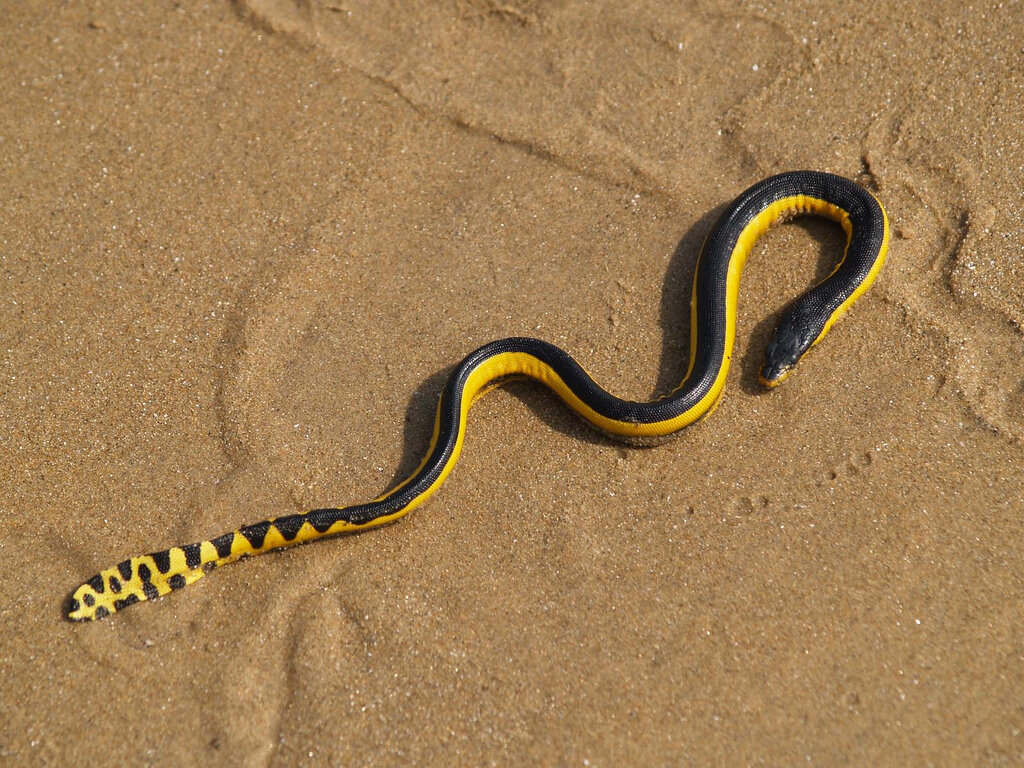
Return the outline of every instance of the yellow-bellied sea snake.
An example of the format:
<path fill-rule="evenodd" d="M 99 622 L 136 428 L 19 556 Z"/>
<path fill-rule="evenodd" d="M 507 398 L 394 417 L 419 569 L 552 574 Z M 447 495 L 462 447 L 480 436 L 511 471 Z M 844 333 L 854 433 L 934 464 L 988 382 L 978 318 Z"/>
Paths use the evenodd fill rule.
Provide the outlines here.
<path fill-rule="evenodd" d="M 393 521 L 423 503 L 440 487 L 458 460 L 473 398 L 508 376 L 527 377 L 542 382 L 595 428 L 626 442 L 650 442 L 673 434 L 711 412 L 722 394 L 732 356 L 741 272 L 757 238 L 776 222 L 800 214 L 820 215 L 838 221 L 848 237 L 845 252 L 835 271 L 792 303 L 783 313 L 767 350 L 760 380 L 771 388 L 783 381 L 802 356 L 827 333 L 836 320 L 868 289 L 881 269 L 887 253 L 889 229 L 886 213 L 873 195 L 849 180 L 823 172 L 798 171 L 780 174 L 753 185 L 728 206 L 705 241 L 696 266 L 691 297 L 691 334 L 687 375 L 672 393 L 651 403 L 621 400 L 600 387 L 571 355 L 552 344 L 532 338 L 507 338 L 489 343 L 468 355 L 453 371 L 441 394 L 429 449 L 423 461 L 408 479 L 373 501 L 341 508 L 324 508 L 263 521 L 213 539 L 130 558 L 94 576 L 76 589 L 66 608 L 70 620 L 100 619 L 129 605 L 168 593 L 200 578 L 208 571 L 241 558 L 328 536 L 366 529 Z"/>

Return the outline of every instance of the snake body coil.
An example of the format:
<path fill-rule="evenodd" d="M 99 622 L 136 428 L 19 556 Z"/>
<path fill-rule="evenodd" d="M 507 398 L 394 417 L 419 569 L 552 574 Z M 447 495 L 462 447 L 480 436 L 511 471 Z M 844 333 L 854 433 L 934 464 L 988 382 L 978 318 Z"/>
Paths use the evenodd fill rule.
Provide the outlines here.
<path fill-rule="evenodd" d="M 73 620 L 99 619 L 133 603 L 161 596 L 197 580 L 210 570 L 244 557 L 332 535 L 365 529 L 391 522 L 423 503 L 444 481 L 460 455 L 469 409 L 475 397 L 507 376 L 524 376 L 545 383 L 570 407 L 598 429 L 626 442 L 652 442 L 668 436 L 711 413 L 723 392 L 734 344 L 737 300 L 742 269 L 757 238 L 776 222 L 800 214 L 822 215 L 838 222 L 848 235 L 843 258 L 830 276 L 797 299 L 783 314 L 765 356 L 760 382 L 771 388 L 784 380 L 798 360 L 827 333 L 831 326 L 871 285 L 885 261 L 890 231 L 884 209 L 872 195 L 851 181 L 827 173 L 803 171 L 781 174 L 761 181 L 743 193 L 726 209 L 705 242 L 696 267 L 691 300 L 691 335 L 688 374 L 670 395 L 650 403 L 619 399 L 600 387 L 571 355 L 550 343 L 530 338 L 507 338 L 487 344 L 468 355 L 448 378 L 439 402 L 430 446 L 421 464 L 407 480 L 371 502 L 340 508 L 325 508 L 263 521 L 209 540 L 131 558 L 92 577 L 73 592 L 66 615 Z"/>

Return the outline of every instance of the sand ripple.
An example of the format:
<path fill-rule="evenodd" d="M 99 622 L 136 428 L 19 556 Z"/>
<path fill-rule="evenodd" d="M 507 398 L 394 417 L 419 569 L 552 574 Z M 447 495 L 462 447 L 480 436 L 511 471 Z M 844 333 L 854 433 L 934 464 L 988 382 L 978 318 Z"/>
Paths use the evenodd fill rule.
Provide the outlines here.
<path fill-rule="evenodd" d="M 774 22 L 756 16 L 706 11 L 693 2 L 683 11 L 677 3 L 655 2 L 632 3 L 538 2 L 350 2 L 291 0 L 238 0 L 237 7 L 256 25 L 318 47 L 370 77 L 393 88 L 417 108 L 605 180 L 658 190 L 677 190 L 680 169 L 693 157 L 717 149 L 709 140 L 720 128 L 718 120 L 744 97 L 763 88 L 779 71 L 780 62 L 787 66 L 793 40 Z M 744 55 L 726 60 L 704 54 L 722 48 L 742 50 Z M 705 124 L 706 115 L 716 116 L 715 124 Z"/>

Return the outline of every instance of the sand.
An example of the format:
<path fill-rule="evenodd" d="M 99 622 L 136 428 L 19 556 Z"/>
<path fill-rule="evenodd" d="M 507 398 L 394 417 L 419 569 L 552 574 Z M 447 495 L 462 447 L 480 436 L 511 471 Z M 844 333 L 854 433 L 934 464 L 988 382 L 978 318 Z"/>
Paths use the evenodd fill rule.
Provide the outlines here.
<path fill-rule="evenodd" d="M 693 2 L 219 0 L 212 2 L 9 4 L 0 25 L 0 381 L 0 574 L 0 763 L 7 765 L 260 766 L 1017 765 L 1024 761 L 1024 478 L 1024 141 L 1024 4 L 1008 0 L 952 10 L 949 3 Z M 642 399 L 669 391 L 686 369 L 688 287 L 699 245 L 721 207 L 758 178 L 789 168 L 819 168 L 856 179 L 879 195 L 894 222 L 891 257 L 877 284 L 779 390 L 762 393 L 755 380 L 763 347 L 783 306 L 834 265 L 843 240 L 834 224 L 806 219 L 775 229 L 759 242 L 744 279 L 735 364 L 721 408 L 670 445 L 626 448 L 593 433 L 540 387 L 514 383 L 477 404 L 460 464 L 438 496 L 395 526 L 233 564 L 179 593 L 88 625 L 65 622 L 61 605 L 80 581 L 129 555 L 205 538 L 271 516 L 370 499 L 408 473 L 427 445 L 436 396 L 450 367 L 478 344 L 507 335 L 534 335 L 567 347 L 613 392 Z"/>

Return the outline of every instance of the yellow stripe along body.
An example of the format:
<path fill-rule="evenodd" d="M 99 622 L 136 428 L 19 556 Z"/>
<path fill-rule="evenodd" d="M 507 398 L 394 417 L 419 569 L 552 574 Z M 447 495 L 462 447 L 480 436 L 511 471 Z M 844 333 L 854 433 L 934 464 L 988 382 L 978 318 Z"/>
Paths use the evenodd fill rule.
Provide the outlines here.
<path fill-rule="evenodd" d="M 833 273 L 786 308 L 768 349 L 760 380 L 768 387 L 781 383 L 804 353 L 824 336 L 834 323 L 873 282 L 885 261 L 889 236 L 888 221 L 881 205 L 870 193 L 846 179 L 821 172 L 799 171 L 772 176 L 748 189 L 726 209 L 704 243 L 695 272 L 691 303 L 690 361 L 684 381 L 668 396 L 646 403 L 621 400 L 600 387 L 568 353 L 544 341 L 514 337 L 493 342 L 468 355 L 454 370 L 442 393 L 427 455 L 414 473 L 394 489 L 367 503 L 341 508 L 325 508 L 256 523 L 214 539 L 130 558 L 96 575 L 76 589 L 67 605 L 70 620 L 99 619 L 135 602 L 165 594 L 199 579 L 209 570 L 248 556 L 337 534 L 361 530 L 391 522 L 421 504 L 437 490 L 456 464 L 464 439 L 468 412 L 475 398 L 509 376 L 529 377 L 546 385 L 595 428 L 624 441 L 641 443 L 658 442 L 711 413 L 724 390 L 733 348 L 740 280 L 746 259 L 760 235 L 779 220 L 801 214 L 821 215 L 839 222 L 848 236 L 845 253 Z"/>

